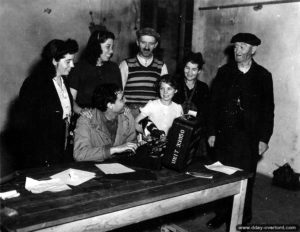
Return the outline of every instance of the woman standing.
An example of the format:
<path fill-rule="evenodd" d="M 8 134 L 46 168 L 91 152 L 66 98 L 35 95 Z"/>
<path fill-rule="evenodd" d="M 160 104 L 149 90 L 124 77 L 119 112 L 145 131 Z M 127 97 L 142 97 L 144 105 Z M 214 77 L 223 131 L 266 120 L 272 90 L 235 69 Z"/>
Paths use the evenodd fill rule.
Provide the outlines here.
<path fill-rule="evenodd" d="M 184 67 L 183 72 L 179 79 L 179 87 L 177 92 L 174 97 L 174 102 L 182 105 L 185 114 L 189 114 L 197 117 L 198 120 L 200 120 L 200 125 L 202 128 L 202 132 L 197 153 L 202 157 L 207 157 L 207 151 L 206 136 L 207 118 L 209 99 L 209 90 L 207 84 L 197 79 L 202 70 L 202 68 L 204 63 L 201 52 L 197 53 L 190 52 L 190 54 L 186 56 L 183 63 Z"/>
<path fill-rule="evenodd" d="M 178 82 L 179 84 L 178 90 L 174 97 L 173 101 L 177 103 L 182 105 L 185 114 L 190 114 L 195 116 L 201 120 L 205 124 L 208 108 L 209 94 L 209 90 L 207 84 L 197 79 L 198 75 L 201 73 L 204 62 L 201 53 L 195 53 L 191 52 L 188 56 L 186 56 L 183 63 L 184 67 L 183 72 L 179 78 Z"/>
<path fill-rule="evenodd" d="M 113 50 L 114 42 L 115 37 L 113 33 L 109 31 L 94 31 L 91 35 L 89 39 L 85 50 L 83 55 L 83 59 L 78 63 L 74 69 L 70 74 L 70 85 L 71 91 L 74 101 L 74 111 L 75 113 L 89 117 L 92 117 L 89 108 L 93 107 L 92 106 L 92 96 L 95 89 L 98 85 L 106 83 L 113 83 L 117 84 L 122 89 L 122 83 L 120 71 L 118 65 L 110 60 L 113 54 Z"/>
<path fill-rule="evenodd" d="M 44 166 L 48 167 L 52 164 L 64 162 L 68 162 L 72 160 L 72 154 L 68 154 L 67 150 L 70 118 L 72 113 L 72 96 L 68 87 L 65 82 L 65 78 L 74 66 L 73 60 L 75 55 L 78 51 L 78 45 L 75 40 L 69 39 L 65 41 L 54 39 L 45 46 L 42 55 L 42 60 L 33 73 L 24 82 L 20 90 L 19 97 L 19 110 L 22 123 L 22 135 L 21 145 L 22 147 L 21 168 L 27 168 Z"/>

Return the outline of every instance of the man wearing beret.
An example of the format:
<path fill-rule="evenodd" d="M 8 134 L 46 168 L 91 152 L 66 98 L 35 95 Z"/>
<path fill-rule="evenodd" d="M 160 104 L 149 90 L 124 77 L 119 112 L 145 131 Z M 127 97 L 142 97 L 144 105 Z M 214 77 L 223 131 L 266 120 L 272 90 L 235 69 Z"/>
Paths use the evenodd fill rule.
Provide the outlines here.
<path fill-rule="evenodd" d="M 230 62 L 219 69 L 211 89 L 211 101 L 209 123 L 209 137 L 208 141 L 209 145 L 215 149 L 216 157 L 224 164 L 240 168 L 253 173 L 253 177 L 248 180 L 243 219 L 243 224 L 250 223 L 252 216 L 252 193 L 258 161 L 268 148 L 268 142 L 273 132 L 274 116 L 274 101 L 272 76 L 270 72 L 255 62 L 253 57 L 261 40 L 254 35 L 249 33 L 239 33 L 232 37 L 231 42 L 234 46 L 234 54 L 235 62 Z M 207 226 L 212 229 L 216 229 L 225 223 L 229 224 L 231 215 L 232 201 L 232 197 L 221 201 L 215 216 L 212 220 L 208 221 Z"/>
<path fill-rule="evenodd" d="M 120 69 L 122 78 L 122 82 L 124 87 L 124 94 L 127 100 L 127 104 L 131 110 L 131 111 L 135 118 L 139 113 L 139 108 L 144 106 L 149 100 L 154 100 L 157 96 L 157 92 L 155 88 L 155 85 L 158 79 L 163 75 L 168 74 L 166 64 L 162 61 L 154 57 L 153 54 L 154 49 L 157 47 L 160 37 L 160 36 L 154 29 L 146 27 L 139 30 L 136 32 L 137 38 L 136 43 L 139 49 L 138 53 L 135 57 L 131 58 L 125 60 L 120 63 Z"/>

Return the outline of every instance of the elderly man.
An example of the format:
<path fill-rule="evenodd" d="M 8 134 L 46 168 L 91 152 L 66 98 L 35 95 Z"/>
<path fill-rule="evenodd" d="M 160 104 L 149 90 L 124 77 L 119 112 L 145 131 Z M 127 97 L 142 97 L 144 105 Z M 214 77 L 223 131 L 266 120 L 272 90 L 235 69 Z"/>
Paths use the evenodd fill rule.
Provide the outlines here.
<path fill-rule="evenodd" d="M 122 81 L 124 88 L 124 93 L 127 100 L 127 103 L 132 112 L 135 118 L 139 113 L 139 108 L 143 106 L 150 100 L 154 100 L 157 96 L 157 92 L 155 88 L 155 85 L 158 79 L 163 75 L 168 73 L 167 69 L 166 64 L 153 56 L 153 51 L 157 46 L 159 42 L 160 36 L 154 29 L 150 28 L 144 28 L 137 31 L 137 38 L 136 43 L 139 49 L 138 53 L 135 57 L 127 59 L 121 62 L 119 67 L 121 71 Z"/>
<path fill-rule="evenodd" d="M 103 84 L 96 88 L 93 95 L 93 104 L 94 108 L 90 111 L 93 117 L 89 118 L 82 116 L 78 119 L 75 131 L 74 153 L 73 156 L 76 161 L 103 161 L 110 158 L 119 153 L 126 151 L 133 151 L 137 148 L 136 139 L 135 125 L 133 117 L 130 112 L 124 113 L 124 107 L 126 100 L 121 89 L 115 84 Z"/>
<path fill-rule="evenodd" d="M 243 224 L 250 223 L 252 216 L 252 192 L 256 171 L 258 161 L 268 148 L 268 142 L 273 132 L 274 116 L 274 102 L 272 76 L 270 72 L 255 62 L 253 57 L 261 40 L 254 35 L 249 33 L 239 33 L 232 37 L 231 41 L 234 45 L 234 54 L 235 62 L 229 63 L 219 69 L 212 86 L 211 105 L 209 121 L 209 137 L 208 142 L 210 146 L 215 148 L 217 158 L 224 164 L 240 168 L 253 173 L 253 177 L 249 179 L 246 195 L 243 219 Z M 232 203 L 232 198 L 221 201 L 215 217 L 206 224 L 210 229 L 216 229 L 226 222 L 230 222 L 230 218 Z"/>

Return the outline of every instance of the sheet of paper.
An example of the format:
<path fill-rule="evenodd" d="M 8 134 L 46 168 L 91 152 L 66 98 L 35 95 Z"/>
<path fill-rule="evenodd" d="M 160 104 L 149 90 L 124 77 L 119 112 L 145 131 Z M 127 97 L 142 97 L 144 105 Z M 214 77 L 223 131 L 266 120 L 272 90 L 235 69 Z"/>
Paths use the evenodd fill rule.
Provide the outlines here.
<path fill-rule="evenodd" d="M 56 179 L 54 178 L 59 179 L 64 183 L 68 185 L 76 186 L 81 184 L 95 177 L 96 175 L 95 173 L 71 168 L 66 170 L 51 176 L 51 178 Z"/>
<path fill-rule="evenodd" d="M 205 165 L 206 168 L 212 170 L 224 173 L 230 175 L 234 174 L 236 171 L 241 170 L 241 169 L 234 167 L 224 165 L 220 162 L 218 161 L 210 165 Z"/>
<path fill-rule="evenodd" d="M 69 186 L 64 183 L 59 179 L 53 179 L 40 181 L 33 179 L 29 177 L 26 177 L 26 179 L 25 188 L 33 193 L 41 193 L 47 191 L 53 192 L 57 192 L 66 190 L 71 189 Z"/>
<path fill-rule="evenodd" d="M 96 164 L 96 165 L 100 170 L 106 174 L 116 174 L 127 173 L 134 172 L 136 171 L 123 165 L 118 163 L 110 163 L 108 164 Z"/>
<path fill-rule="evenodd" d="M 21 194 L 19 193 L 15 190 L 10 190 L 12 191 L 2 192 L 0 194 L 0 198 L 4 199 L 3 200 L 11 198 L 17 197 Z"/>

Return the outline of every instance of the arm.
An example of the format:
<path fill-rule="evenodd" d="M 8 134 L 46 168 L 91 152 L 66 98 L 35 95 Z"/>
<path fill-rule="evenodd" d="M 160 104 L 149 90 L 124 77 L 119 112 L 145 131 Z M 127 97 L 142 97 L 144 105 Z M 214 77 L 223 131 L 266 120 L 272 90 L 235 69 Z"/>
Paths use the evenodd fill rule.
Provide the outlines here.
<path fill-rule="evenodd" d="M 213 81 L 211 89 L 211 93 L 207 110 L 208 115 L 207 118 L 208 136 L 215 136 L 216 134 L 216 127 L 218 116 L 218 110 L 220 106 L 219 107 L 221 88 L 222 88 L 222 84 L 220 80 L 222 79 L 222 75 L 220 70 L 218 70 L 217 74 L 214 80 Z"/>
<path fill-rule="evenodd" d="M 138 123 L 143 119 L 147 117 L 148 116 L 142 113 L 141 113 L 136 117 L 135 122 L 135 128 L 139 133 L 143 133 L 143 129 L 141 124 Z"/>
<path fill-rule="evenodd" d="M 99 145 L 92 144 L 91 131 L 91 127 L 89 123 L 89 119 L 82 117 L 80 117 L 77 121 L 77 123 L 76 128 L 74 132 L 75 136 L 74 141 L 74 152 L 73 156 L 76 161 L 103 161 L 111 157 L 110 149 L 111 145 L 107 143 L 106 144 L 104 140 L 98 142 L 103 144 Z"/>
<path fill-rule="evenodd" d="M 220 94 L 222 86 L 221 80 L 223 75 L 220 69 L 219 69 L 215 78 L 213 81 L 211 89 L 211 94 L 209 99 L 209 94 L 208 92 L 207 100 L 208 104 L 207 109 L 207 113 L 206 117 L 207 121 L 206 120 L 208 131 L 208 143 L 210 147 L 214 147 L 215 146 L 217 125 L 218 114 L 218 110 L 220 106 L 219 104 L 220 100 Z"/>
<path fill-rule="evenodd" d="M 260 139 L 259 143 L 258 148 L 259 155 L 263 155 L 268 149 L 268 143 L 271 136 L 273 132 L 274 120 L 274 107 L 275 109 L 274 103 L 273 84 L 272 77 L 271 73 L 267 72 L 263 80 L 263 94 L 262 99 L 263 103 L 261 107 L 262 112 L 260 120 Z"/>
<path fill-rule="evenodd" d="M 135 125 L 135 120 L 132 114 L 131 113 L 130 111 L 125 117 L 127 117 L 129 120 L 129 132 L 126 140 L 127 142 L 131 142 L 136 143 L 137 141 L 137 135 Z"/>
<path fill-rule="evenodd" d="M 92 116 L 90 109 L 85 108 L 81 108 L 77 103 L 76 101 L 77 95 L 77 90 L 72 88 L 70 88 L 70 91 L 72 95 L 73 99 L 73 108 L 74 112 L 82 116 L 84 116 L 88 118 L 91 118 Z"/>
<path fill-rule="evenodd" d="M 271 74 L 269 72 L 264 76 L 263 81 L 263 90 L 262 96 L 261 98 L 262 102 L 260 110 L 261 112 L 260 119 L 260 132 L 259 137 L 260 135 L 260 141 L 265 143 L 266 144 L 268 143 L 271 136 L 273 132 L 274 120 L 274 108 L 275 108 L 274 104 L 273 83 Z"/>
<path fill-rule="evenodd" d="M 168 72 L 166 64 L 163 64 L 161 72 L 161 76 L 168 74 Z"/>
<path fill-rule="evenodd" d="M 126 61 L 125 60 L 121 62 L 119 66 L 121 74 L 122 82 L 123 89 L 125 89 L 126 84 L 128 79 L 128 66 Z"/>

